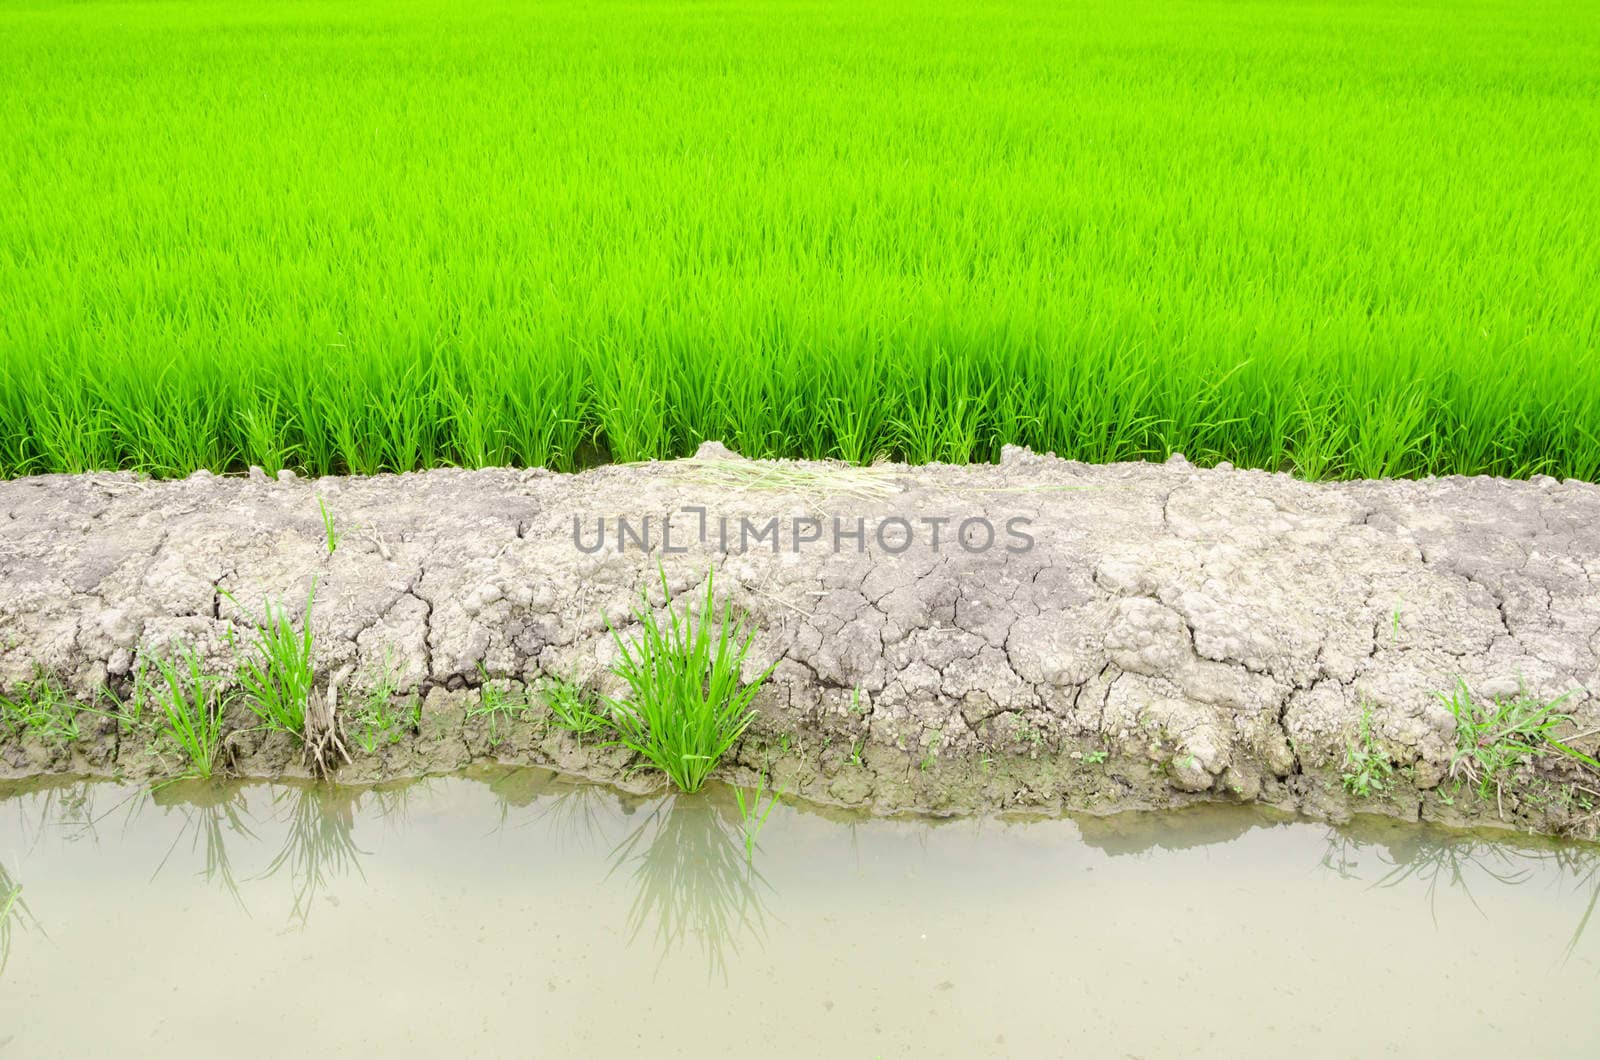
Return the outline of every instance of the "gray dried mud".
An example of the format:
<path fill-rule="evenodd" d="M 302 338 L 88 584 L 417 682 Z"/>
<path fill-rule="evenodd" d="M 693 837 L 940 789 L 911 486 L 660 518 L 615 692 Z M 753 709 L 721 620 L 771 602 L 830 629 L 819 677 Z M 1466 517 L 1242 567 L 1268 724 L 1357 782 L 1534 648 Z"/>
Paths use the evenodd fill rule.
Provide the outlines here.
<path fill-rule="evenodd" d="M 539 708 L 491 726 L 477 708 L 483 676 L 512 693 L 560 675 L 606 690 L 614 651 L 601 616 L 629 631 L 628 614 L 662 559 L 674 593 L 702 587 L 707 571 L 758 626 L 749 674 L 778 659 L 755 723 L 725 771 L 735 782 L 770 768 L 781 788 L 803 798 L 887 812 L 1107 811 L 1209 800 L 1259 801 L 1336 820 L 1353 811 L 1593 834 L 1587 778 L 1562 764 L 1542 765 L 1494 805 L 1449 781 L 1455 723 L 1437 695 L 1464 680 L 1479 695 L 1565 696 L 1578 746 L 1593 752 L 1600 688 L 1600 487 L 1574 481 L 1472 478 L 1309 484 L 1285 475 L 1169 463 L 1090 466 L 1010 449 L 999 466 L 841 468 L 824 464 L 748 462 L 710 443 L 693 460 L 605 467 L 572 476 L 533 470 L 440 471 L 374 478 L 214 477 L 158 482 L 118 473 L 0 481 L 0 691 L 50 673 L 87 704 L 127 691 L 141 654 L 192 646 L 216 673 L 229 674 L 267 600 L 302 603 L 314 582 L 317 671 L 349 704 L 390 675 L 397 704 L 418 697 L 421 722 L 340 771 L 351 782 L 455 770 L 479 760 L 532 763 L 647 787 L 626 754 L 550 727 Z M 72 772 L 143 777 L 177 768 L 170 750 L 92 714 L 73 745 L 0 734 L 0 777 Z M 1338 778 L 1366 705 L 1376 744 L 1399 768 L 1392 791 L 1358 801 Z M 232 739 L 240 774 L 276 777 L 304 773 L 290 739 L 240 731 Z M 616 548 L 618 516 L 656 549 Z M 343 538 L 328 553 L 318 500 L 333 514 Z M 670 516 L 673 550 L 662 555 L 661 526 Z M 587 554 L 603 517 L 606 547 Z M 776 518 L 778 537 L 749 540 Z"/>

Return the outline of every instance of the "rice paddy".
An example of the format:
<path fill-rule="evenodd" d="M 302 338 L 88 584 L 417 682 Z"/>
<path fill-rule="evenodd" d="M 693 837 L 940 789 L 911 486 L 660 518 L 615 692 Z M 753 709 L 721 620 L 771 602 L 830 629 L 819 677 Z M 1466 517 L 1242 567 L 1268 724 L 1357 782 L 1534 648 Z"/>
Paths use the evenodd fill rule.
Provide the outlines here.
<path fill-rule="evenodd" d="M 1470 473 L 1600 478 L 1600 259 L 1593 159 L 1600 157 L 1600 4 L 1490 0 L 1408 3 L 876 0 L 579 3 L 266 2 L 0 5 L 0 475 L 128 467 L 159 475 L 288 467 L 315 474 L 510 464 L 559 468 L 682 455 L 712 437 L 746 455 L 982 462 L 1009 442 L 1090 461 L 1186 456 L 1324 477 Z"/>

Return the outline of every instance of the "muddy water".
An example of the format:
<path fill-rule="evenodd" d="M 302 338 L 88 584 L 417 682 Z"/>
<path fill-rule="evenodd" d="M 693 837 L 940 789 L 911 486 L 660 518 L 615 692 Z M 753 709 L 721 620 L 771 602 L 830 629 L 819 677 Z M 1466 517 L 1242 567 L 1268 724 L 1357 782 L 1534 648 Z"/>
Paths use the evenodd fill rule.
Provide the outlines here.
<path fill-rule="evenodd" d="M 638 800 L 524 769 L 375 790 L 193 785 L 145 795 L 133 788 L 92 784 L 0 790 L 0 895 L 21 884 L 4 933 L 6 964 L 0 975 L 0 1056 L 165 1055 L 211 1046 L 228 1055 L 907 1056 L 1238 1056 L 1595 1055 L 1600 1046 L 1600 927 L 1585 929 L 1600 886 L 1600 858 L 1588 847 L 1502 844 L 1482 838 L 1372 822 L 1340 830 L 1238 809 L 1092 820 L 922 822 L 835 818 L 780 806 L 769 819 L 750 867 L 731 797 Z"/>

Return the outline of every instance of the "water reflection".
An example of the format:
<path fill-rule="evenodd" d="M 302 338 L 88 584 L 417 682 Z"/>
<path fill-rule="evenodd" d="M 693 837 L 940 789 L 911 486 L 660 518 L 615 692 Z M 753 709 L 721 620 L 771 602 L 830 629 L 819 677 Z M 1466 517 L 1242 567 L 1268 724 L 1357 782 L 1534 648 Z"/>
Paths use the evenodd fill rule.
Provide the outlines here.
<path fill-rule="evenodd" d="M 720 974 L 726 981 L 728 955 L 738 953 L 742 939 L 764 941 L 768 912 L 764 901 L 775 892 L 746 856 L 742 823 L 725 807 L 703 796 L 669 796 L 655 803 L 638 825 L 610 851 L 610 877 L 626 869 L 634 882 L 635 894 L 626 924 L 630 943 L 650 929 L 658 952 L 657 970 L 679 948 L 689 944 L 698 949 L 710 974 Z"/>
<path fill-rule="evenodd" d="M 1518 887 L 1542 879 L 1561 889 L 1587 895 L 1585 906 L 1563 951 L 1563 961 L 1572 955 L 1588 928 L 1600 898 L 1600 846 L 1497 834 L 1491 837 L 1478 833 L 1375 819 L 1359 819 L 1346 827 L 1327 829 L 1321 866 L 1346 878 L 1365 878 L 1362 866 L 1369 855 L 1386 869 L 1370 884 L 1376 888 L 1422 887 L 1434 925 L 1439 925 L 1438 904 L 1441 893 L 1457 892 L 1465 897 L 1481 915 L 1487 916 L 1476 895 L 1480 889 Z"/>
<path fill-rule="evenodd" d="M 726 977 L 729 956 L 765 936 L 772 887 L 746 857 L 741 821 L 727 799 L 702 795 L 642 799 L 538 769 L 518 769 L 482 776 L 498 816 L 491 832 L 533 829 L 540 844 L 550 841 L 576 855 L 594 853 L 605 872 L 595 881 L 628 880 L 633 893 L 625 929 L 630 940 L 652 938 L 661 964 L 684 948 L 699 954 L 711 972 Z M 133 819 L 151 805 L 179 817 L 178 827 L 150 878 L 188 866 L 245 910 L 249 882 L 280 878 L 287 882 L 290 925 L 305 928 L 319 900 L 343 879 L 367 879 L 363 861 L 371 855 L 357 840 L 357 828 L 381 820 L 401 836 L 407 830 L 412 800 L 429 796 L 427 782 L 367 789 L 320 785 L 243 786 L 209 782 L 170 786 L 126 801 Z M 253 875 L 236 868 L 236 859 L 264 849 L 275 850 L 263 869 Z M 40 818 L 62 821 L 63 804 L 58 800 L 41 809 Z M 68 815 L 75 822 L 96 818 L 81 800 Z"/>
<path fill-rule="evenodd" d="M 20 932 L 34 930 L 48 903 L 33 893 L 31 909 L 11 871 L 29 872 L 30 851 L 45 840 L 105 845 L 104 857 L 119 851 L 154 881 L 189 871 L 246 911 L 246 898 L 284 895 L 290 927 L 307 927 L 315 907 L 344 880 L 366 882 L 373 847 L 357 840 L 392 833 L 401 845 L 398 864 L 421 857 L 441 857 L 436 874 L 455 872 L 450 859 L 469 854 L 486 830 L 517 849 L 484 858 L 482 872 L 517 875 L 524 858 L 559 851 L 562 864 L 593 874 L 593 884 L 617 896 L 627 939 L 653 948 L 657 970 L 679 954 L 725 979 L 742 948 L 766 946 L 777 892 L 761 871 L 763 857 L 747 860 L 741 818 L 726 790 L 691 796 L 639 797 L 532 768 L 473 773 L 474 783 L 447 779 L 362 789 L 323 785 L 190 782 L 145 790 L 105 783 L 53 782 L 0 788 L 0 858 L 0 969 Z M 1487 898 L 1508 888 L 1555 887 L 1576 918 L 1564 951 L 1569 957 L 1583 940 L 1600 902 L 1600 847 L 1467 832 L 1368 818 L 1318 832 L 1279 814 L 1235 808 L 1199 808 L 1179 813 L 1129 814 L 1046 824 L 1111 858 L 1167 856 L 1196 846 L 1229 847 L 1264 829 L 1295 828 L 1295 856 L 1365 887 L 1413 895 L 1426 905 L 1437 928 L 1452 896 L 1466 898 L 1483 913 Z M 860 865 L 858 830 L 870 847 L 880 827 L 899 837 L 900 846 L 935 845 L 943 827 L 982 837 L 992 826 L 980 820 L 943 824 L 883 823 L 826 812 L 840 861 Z M 120 813 L 123 835 L 101 835 Z M 812 813 L 787 806 L 780 818 Z"/>
<path fill-rule="evenodd" d="M 110 812 L 97 809 L 98 797 L 109 792 L 122 805 L 128 799 L 112 785 L 88 781 L 51 778 L 6 786 L 0 790 L 0 807 L 16 822 L 15 833 L 21 841 L 17 849 L 7 848 L 8 856 L 24 859 L 48 836 L 70 842 L 87 841 L 98 844 L 98 823 Z M 19 932 L 49 937 L 31 907 L 12 865 L 0 860 L 0 980 L 4 977 Z M 27 797 L 3 797 L 17 792 Z M 0 1038 L 0 1047 L 8 1040 Z"/>
<path fill-rule="evenodd" d="M 632 812 L 632 807 L 621 794 L 601 786 L 572 779 L 545 769 L 529 767 L 507 770 L 486 775 L 485 781 L 497 804 L 499 818 L 491 832 L 537 827 L 564 849 L 587 850 L 602 840 L 611 822 Z M 518 815 L 519 809 L 533 812 Z"/>
<path fill-rule="evenodd" d="M 419 798 L 425 799 L 435 794 L 437 778 L 429 777 L 409 781 L 393 782 L 364 789 L 360 789 L 369 797 L 377 813 L 367 816 L 375 816 L 395 835 L 403 834 L 412 821 L 412 805 Z"/>
<path fill-rule="evenodd" d="M 229 852 L 229 836 L 254 844 L 257 840 L 244 789 L 230 785 L 208 781 L 163 788 L 151 793 L 152 802 L 181 814 L 183 823 L 151 877 L 152 881 L 158 878 L 187 838 L 190 853 L 200 852 L 203 859 L 199 874 L 207 882 L 217 885 L 248 913 Z"/>
<path fill-rule="evenodd" d="M 1182 809 L 1162 812 L 1130 811 L 1100 816 L 1074 818 L 1084 843 L 1113 857 L 1127 856 L 1146 857 L 1161 853 L 1228 843 L 1252 831 L 1286 825 L 1294 820 L 1292 815 L 1262 807 L 1243 807 L 1202 804 Z"/>
<path fill-rule="evenodd" d="M 724 792 L 640 798 L 536 768 L 524 768 L 487 777 L 488 788 L 498 800 L 499 818 L 494 831 L 535 827 L 562 848 L 578 853 L 605 851 L 607 868 L 603 881 L 627 878 L 635 888 L 625 928 L 630 944 L 644 935 L 654 939 L 658 969 L 677 951 L 691 947 L 701 955 L 710 975 L 727 976 L 728 958 L 747 942 L 764 940 L 769 913 L 766 902 L 774 890 L 747 857 L 742 822 Z"/>
<path fill-rule="evenodd" d="M 275 856 L 259 879 L 270 878 L 286 871 L 292 896 L 290 919 L 304 928 L 318 896 L 332 884 L 354 873 L 366 881 L 361 859 L 366 853 L 355 843 L 354 834 L 358 807 L 365 793 L 359 788 L 306 785 L 276 790 L 273 795 L 274 807 L 288 807 L 287 820 L 288 828 Z M 386 799 L 375 797 L 373 801 L 381 805 Z"/>
<path fill-rule="evenodd" d="M 352 875 L 365 879 L 360 860 L 365 854 L 353 838 L 358 818 L 378 818 L 403 828 L 410 796 L 402 789 L 362 789 L 307 785 L 245 786 L 218 781 L 199 781 L 168 785 L 130 801 L 130 828 L 147 804 L 179 818 L 176 831 L 150 877 L 152 882 L 197 860 L 196 875 L 219 889 L 248 914 L 244 884 L 284 876 L 290 896 L 289 922 L 304 928 L 319 897 L 338 881 Z M 235 854 L 247 857 L 263 850 L 262 832 L 282 830 L 273 855 L 262 870 L 252 876 L 235 869 Z"/>
<path fill-rule="evenodd" d="M 4 864 L 0 862 L 0 979 L 4 976 L 10 957 L 14 932 L 18 930 L 35 930 L 42 931 L 22 895 L 22 885 L 12 875 Z"/>
<path fill-rule="evenodd" d="M 1600 846 L 1509 834 L 1464 831 L 1364 815 L 1344 825 L 1326 827 L 1317 868 L 1341 878 L 1366 882 L 1371 889 L 1420 889 L 1435 927 L 1439 926 L 1440 898 L 1455 892 L 1486 916 L 1478 897 L 1485 890 L 1519 887 L 1537 881 L 1585 896 L 1584 907 L 1563 950 L 1563 960 L 1572 956 L 1600 906 Z M 1259 830 L 1304 824 L 1289 814 L 1265 808 L 1197 806 L 1163 813 L 1133 812 L 1075 819 L 1084 842 L 1113 857 L 1143 857 L 1195 847 L 1227 844 Z"/>
<path fill-rule="evenodd" d="M 0 803 L 9 803 L 17 824 L 17 833 L 23 840 L 23 850 L 30 849 L 48 833 L 70 842 L 86 840 L 98 843 L 98 826 L 101 820 L 129 801 L 131 794 L 115 785 L 87 780 L 63 780 L 52 778 L 6 787 L 23 797 L 0 798 Z M 115 803 L 106 810 L 97 809 L 103 795 Z"/>

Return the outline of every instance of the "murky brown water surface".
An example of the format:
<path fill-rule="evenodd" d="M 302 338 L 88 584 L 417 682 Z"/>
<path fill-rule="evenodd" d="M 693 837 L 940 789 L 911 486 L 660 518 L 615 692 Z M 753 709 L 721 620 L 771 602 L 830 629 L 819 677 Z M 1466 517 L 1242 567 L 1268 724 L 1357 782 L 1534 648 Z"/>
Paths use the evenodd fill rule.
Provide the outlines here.
<path fill-rule="evenodd" d="M 389 790 L 186 784 L 153 794 L 105 783 L 0 788 L 0 908 L 15 894 L 1 937 L 0 1056 L 173 1055 L 208 1049 L 230 1056 L 1100 1056 L 1593 1056 L 1600 1052 L 1600 928 L 1587 924 L 1600 890 L 1600 850 L 1502 841 L 1374 821 L 1343 828 L 1277 820 L 1246 808 L 1088 820 L 934 822 L 833 817 L 779 805 L 750 864 L 731 795 L 636 800 L 529 769 L 423 782 Z"/>

